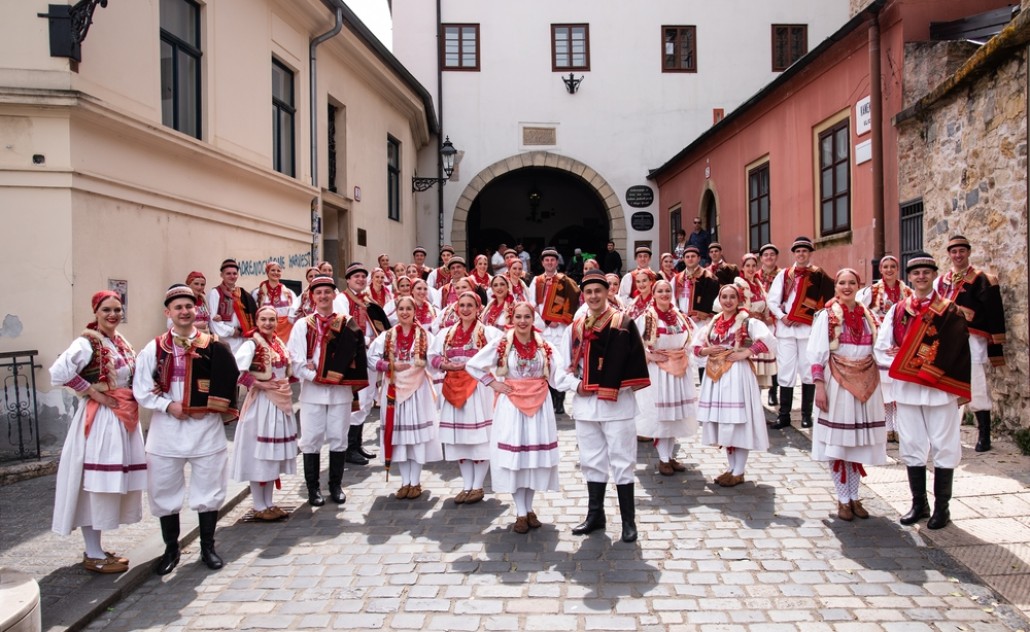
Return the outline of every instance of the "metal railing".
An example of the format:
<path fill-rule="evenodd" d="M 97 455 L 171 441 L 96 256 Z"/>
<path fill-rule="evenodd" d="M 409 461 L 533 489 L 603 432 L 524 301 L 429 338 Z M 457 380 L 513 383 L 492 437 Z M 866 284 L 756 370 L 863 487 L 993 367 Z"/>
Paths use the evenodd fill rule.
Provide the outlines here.
<path fill-rule="evenodd" d="M 2 380 L 2 400 L 0 400 L 0 414 L 6 424 L 6 445 L 0 446 L 0 460 L 23 460 L 41 457 L 39 429 L 38 406 L 36 396 L 35 370 L 43 367 L 35 362 L 38 350 L 0 352 L 0 380 Z"/>

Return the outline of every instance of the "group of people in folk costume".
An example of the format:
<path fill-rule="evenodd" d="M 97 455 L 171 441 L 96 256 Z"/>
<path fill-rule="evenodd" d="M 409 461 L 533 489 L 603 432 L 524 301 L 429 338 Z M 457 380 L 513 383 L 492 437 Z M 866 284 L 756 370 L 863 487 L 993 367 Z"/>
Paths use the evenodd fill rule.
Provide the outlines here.
<path fill-rule="evenodd" d="M 885 463 L 887 441 L 897 435 L 913 501 L 900 523 L 910 525 L 928 517 L 932 530 L 948 524 L 953 475 L 960 458 L 960 404 L 968 402 L 979 424 L 976 451 L 990 450 L 990 409 L 985 366 L 1003 363 L 1004 317 L 997 279 L 969 265 L 970 242 L 958 235 L 947 243 L 952 270 L 938 278 L 936 261 L 924 252 L 906 261 L 907 286 L 900 278 L 900 261 L 889 255 L 879 261 L 880 280 L 865 288 L 856 270 L 845 268 L 831 276 L 810 262 L 815 244 L 803 236 L 792 242 L 793 266 L 777 268 L 778 247 L 768 243 L 737 266 L 724 261 L 719 243 L 710 244 L 711 265 L 703 268 L 697 246 L 683 247 L 681 270 L 666 260 L 658 274 L 651 270 L 649 248 L 636 249 L 637 269 L 621 277 L 588 268 L 579 284 L 558 271 L 558 252 L 549 248 L 540 255 L 544 273 L 526 280 L 518 254 L 510 250 L 494 276 L 479 257 L 473 273 L 445 246 L 442 267 L 425 267 L 425 249 L 415 248 L 415 264 L 390 268 L 386 254 L 372 272 L 358 262 L 347 267 L 341 291 L 328 264 L 306 270 L 307 289 L 298 295 L 282 284 L 279 265 L 266 265 L 267 279 L 251 294 L 236 286 L 240 268 L 231 258 L 221 263 L 221 284 L 207 293 L 205 275 L 194 271 L 164 294 L 167 329 L 137 353 L 117 329 L 124 313 L 120 295 L 106 290 L 91 297 L 94 320 L 50 368 L 52 382 L 74 389 L 83 399 L 72 420 L 59 468 L 53 530 L 66 535 L 80 527 L 85 545 L 83 568 L 100 573 L 124 572 L 130 561 L 102 547 L 101 532 L 142 519 L 142 490 L 146 489 L 166 546 L 155 572 L 169 574 L 179 562 L 180 515 L 186 490 L 184 466 L 190 464 L 189 506 L 199 514 L 201 561 L 214 570 L 224 565 L 214 548 L 214 533 L 229 478 L 249 482 L 256 520 L 276 521 L 289 514 L 274 503 L 273 492 L 283 474 L 294 474 L 299 451 L 310 506 L 322 506 L 320 448 L 328 443 L 328 497 L 342 505 L 344 463 L 365 464 L 376 456 L 363 448 L 362 426 L 373 405 L 380 405 L 380 450 L 388 474 L 395 463 L 402 483 L 393 497 L 406 500 L 422 497 L 422 466 L 441 460 L 457 462 L 463 483 L 454 504 L 481 502 L 488 473 L 494 492 L 512 494 L 515 512 L 514 533 L 525 533 L 543 524 L 534 509 L 535 492 L 559 490 L 557 415 L 564 412 L 565 393 L 576 393 L 571 409 L 588 500 L 586 519 L 571 530 L 578 536 L 606 528 L 606 484 L 614 479 L 626 543 L 636 540 L 634 473 L 638 438 L 654 441 L 661 476 L 684 471 L 675 446 L 702 426 L 701 443 L 726 448 L 727 466 L 714 482 L 727 488 L 743 483 L 748 455 L 770 446 L 759 389 L 769 387 L 769 406 L 780 406 L 774 428 L 789 427 L 794 385 L 800 381 L 802 427 L 812 427 L 812 459 L 828 462 L 842 520 L 868 517 L 858 492 L 864 466 Z M 234 451 L 230 458 L 222 424 L 238 418 Z M 146 443 L 139 427 L 139 406 L 153 411 Z M 927 461 L 934 462 L 934 506 L 927 501 Z M 300 420 L 295 416 L 291 383 L 300 381 Z M 247 389 L 242 406 L 237 406 L 237 385 Z"/>

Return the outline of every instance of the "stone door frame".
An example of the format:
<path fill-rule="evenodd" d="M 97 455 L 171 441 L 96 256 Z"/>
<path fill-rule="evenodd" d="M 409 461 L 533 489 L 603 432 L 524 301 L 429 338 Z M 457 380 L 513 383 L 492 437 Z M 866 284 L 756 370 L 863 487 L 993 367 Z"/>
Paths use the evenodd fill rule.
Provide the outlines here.
<path fill-rule="evenodd" d="M 450 244 L 459 252 L 467 252 L 467 217 L 478 194 L 493 180 L 507 173 L 530 167 L 544 167 L 566 172 L 577 177 L 593 189 L 601 200 L 609 220 L 609 238 L 614 241 L 616 250 L 620 252 L 627 252 L 627 233 L 624 212 L 619 197 L 603 177 L 587 165 L 575 159 L 551 152 L 543 151 L 533 151 L 514 155 L 496 162 L 482 169 L 466 186 L 455 205 L 452 216 L 451 239 Z"/>

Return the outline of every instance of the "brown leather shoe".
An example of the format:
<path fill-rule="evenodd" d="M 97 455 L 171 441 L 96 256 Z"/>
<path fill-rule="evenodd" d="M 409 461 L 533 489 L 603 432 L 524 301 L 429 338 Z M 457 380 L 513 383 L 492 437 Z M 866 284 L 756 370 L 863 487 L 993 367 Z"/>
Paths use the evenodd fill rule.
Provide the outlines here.
<path fill-rule="evenodd" d="M 479 502 L 483 500 L 485 495 L 485 491 L 482 488 L 478 489 L 474 489 L 469 491 L 465 501 L 466 504 L 474 504 Z"/>
<path fill-rule="evenodd" d="M 670 462 L 659 462 L 658 467 L 658 473 L 664 476 L 670 476 L 674 475 L 674 469 Z"/>
<path fill-rule="evenodd" d="M 395 493 L 395 498 L 400 499 L 404 499 L 408 498 L 412 488 L 411 485 L 404 485 Z"/>
<path fill-rule="evenodd" d="M 285 518 L 289 516 L 289 512 L 277 506 L 272 506 L 270 509 L 278 514 L 281 518 Z"/>
<path fill-rule="evenodd" d="M 530 527 L 526 516 L 519 516 L 516 520 L 512 528 L 513 532 L 520 534 L 525 534 L 529 532 Z"/>
<path fill-rule="evenodd" d="M 454 499 L 454 504 L 462 504 L 466 502 L 471 490 L 464 490 L 459 492 Z"/>
<path fill-rule="evenodd" d="M 675 472 L 682 472 L 686 470 L 686 466 L 679 462 L 674 458 L 670 458 L 669 463 Z"/>
<path fill-rule="evenodd" d="M 255 511 L 254 516 L 256 520 L 264 521 L 268 522 L 282 520 L 282 516 L 271 508 L 267 508 L 260 511 Z"/>
<path fill-rule="evenodd" d="M 542 524 L 535 513 L 536 512 L 528 512 L 526 518 L 529 528 L 534 529 L 541 528 Z"/>
<path fill-rule="evenodd" d="M 129 568 L 128 563 L 124 563 L 112 558 L 89 558 L 84 553 L 82 564 L 83 568 L 89 571 L 102 574 L 110 574 L 126 572 Z"/>
<path fill-rule="evenodd" d="M 745 481 L 744 475 L 732 475 L 732 473 L 728 473 L 728 476 L 721 482 L 718 483 L 724 487 L 731 487 L 739 485 Z"/>
<path fill-rule="evenodd" d="M 724 487 L 727 479 L 732 477 L 732 472 L 728 471 L 723 473 L 714 479 L 714 482 Z"/>
<path fill-rule="evenodd" d="M 888 442 L 893 443 L 898 443 L 898 435 L 896 431 L 888 431 L 886 437 Z"/>
<path fill-rule="evenodd" d="M 422 486 L 420 484 L 416 485 L 410 486 L 408 494 L 406 499 L 417 499 L 422 495 L 423 491 Z M 468 502 L 466 499 L 466 503 Z"/>
<path fill-rule="evenodd" d="M 129 563 L 129 559 L 119 555 L 115 552 L 111 551 L 105 551 L 106 559 L 111 560 L 128 565 Z"/>
<path fill-rule="evenodd" d="M 850 503 L 850 508 L 853 515 L 861 519 L 867 519 L 870 515 L 867 510 L 863 507 L 860 500 L 852 500 Z"/>
<path fill-rule="evenodd" d="M 850 504 L 840 503 L 839 501 L 838 506 L 838 517 L 845 521 L 852 521 L 854 517 Z"/>

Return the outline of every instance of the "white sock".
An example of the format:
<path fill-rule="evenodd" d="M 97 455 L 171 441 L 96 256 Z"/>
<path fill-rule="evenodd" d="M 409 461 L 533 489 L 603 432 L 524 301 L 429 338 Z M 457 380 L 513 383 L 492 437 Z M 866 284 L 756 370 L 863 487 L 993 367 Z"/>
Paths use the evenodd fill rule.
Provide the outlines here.
<path fill-rule="evenodd" d="M 275 489 L 275 481 L 268 481 L 264 487 L 264 499 L 266 506 L 270 508 L 274 506 L 273 496 Z"/>
<path fill-rule="evenodd" d="M 489 471 L 489 461 L 483 460 L 484 461 L 473 462 L 473 468 L 474 472 L 473 477 L 472 489 L 482 489 L 484 486 L 485 479 Z"/>
<path fill-rule="evenodd" d="M 675 440 L 672 438 L 661 438 L 659 439 L 655 439 L 655 445 L 661 462 L 669 462 L 673 455 L 674 451 Z"/>
<path fill-rule="evenodd" d="M 102 559 L 106 558 L 106 554 L 103 550 L 101 543 L 101 531 L 94 529 L 90 526 L 82 526 L 80 529 L 82 533 L 85 544 L 85 552 L 87 557 L 94 559 Z"/>
<path fill-rule="evenodd" d="M 414 461 L 409 461 L 411 486 L 420 485 L 420 479 L 422 468 L 422 464 L 418 463 Z"/>
<path fill-rule="evenodd" d="M 736 458 L 736 452 L 737 448 L 727 448 L 726 451 L 728 465 L 725 471 L 729 473 L 732 473 L 734 469 Z"/>
<path fill-rule="evenodd" d="M 475 488 L 473 481 L 474 477 L 474 463 L 467 459 L 463 459 L 458 462 L 463 481 L 463 490 L 468 491 Z"/>
<path fill-rule="evenodd" d="M 739 476 L 744 474 L 749 453 L 749 449 L 738 448 L 734 448 L 734 455 L 733 476 Z"/>
<path fill-rule="evenodd" d="M 533 503 L 535 494 L 535 490 L 528 488 L 524 488 L 525 496 L 525 501 L 527 512 L 534 512 Z"/>
<path fill-rule="evenodd" d="M 861 476 L 858 470 L 857 464 L 848 464 L 852 466 L 848 476 L 847 486 L 848 484 L 848 495 L 851 500 L 859 500 L 859 490 L 861 482 Z"/>
<path fill-rule="evenodd" d="M 250 487 L 254 509 L 257 513 L 268 508 L 268 506 L 265 502 L 265 495 L 263 486 L 261 482 L 255 482 L 251 481 Z"/>
<path fill-rule="evenodd" d="M 402 486 L 407 485 L 411 485 L 411 461 L 400 461 L 396 463 L 401 477 Z"/>
<path fill-rule="evenodd" d="M 885 414 L 886 432 L 896 432 L 896 416 L 897 406 L 896 402 L 890 402 L 885 404 Z"/>
<path fill-rule="evenodd" d="M 515 504 L 516 514 L 517 517 L 522 517 L 527 515 L 526 488 L 519 488 L 514 491 L 513 496 Z"/>

